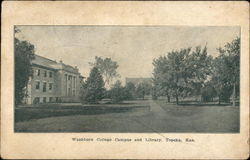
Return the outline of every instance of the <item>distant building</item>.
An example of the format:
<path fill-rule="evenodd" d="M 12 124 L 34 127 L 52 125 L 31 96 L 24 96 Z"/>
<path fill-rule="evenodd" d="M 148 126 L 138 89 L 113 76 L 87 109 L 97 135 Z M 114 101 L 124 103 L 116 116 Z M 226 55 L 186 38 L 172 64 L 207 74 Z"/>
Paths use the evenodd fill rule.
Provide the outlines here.
<path fill-rule="evenodd" d="M 32 61 L 32 65 L 33 75 L 30 79 L 26 88 L 26 96 L 24 100 L 27 104 L 41 103 L 54 102 L 79 102 L 79 93 L 81 85 L 81 80 L 82 82 L 84 77 L 81 76 L 77 67 L 73 67 L 69 65 L 64 64 L 62 61 L 58 62 L 42 57 L 38 55 L 35 55 L 35 59 Z"/>
<path fill-rule="evenodd" d="M 128 83 L 132 83 L 136 86 L 140 83 L 145 83 L 152 84 L 152 79 L 150 78 L 126 78 L 126 85 Z"/>

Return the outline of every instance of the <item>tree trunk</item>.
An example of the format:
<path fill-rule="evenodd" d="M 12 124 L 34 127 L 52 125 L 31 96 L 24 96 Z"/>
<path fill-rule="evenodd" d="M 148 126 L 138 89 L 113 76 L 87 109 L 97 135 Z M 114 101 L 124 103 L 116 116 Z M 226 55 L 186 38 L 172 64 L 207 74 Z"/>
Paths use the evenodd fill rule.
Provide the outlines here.
<path fill-rule="evenodd" d="M 236 96 L 235 91 L 235 86 L 236 88 L 235 84 L 234 82 L 233 91 L 233 98 L 232 96 L 233 100 L 233 105 L 234 107 L 236 102 L 234 101 L 236 101 L 236 97 L 234 96 Z"/>
<path fill-rule="evenodd" d="M 221 100 L 219 95 L 219 106 L 221 104 Z"/>
<path fill-rule="evenodd" d="M 179 102 L 178 95 L 176 95 L 176 103 L 178 106 Z"/>
<path fill-rule="evenodd" d="M 170 96 L 167 96 L 168 100 L 168 103 L 170 103 Z"/>

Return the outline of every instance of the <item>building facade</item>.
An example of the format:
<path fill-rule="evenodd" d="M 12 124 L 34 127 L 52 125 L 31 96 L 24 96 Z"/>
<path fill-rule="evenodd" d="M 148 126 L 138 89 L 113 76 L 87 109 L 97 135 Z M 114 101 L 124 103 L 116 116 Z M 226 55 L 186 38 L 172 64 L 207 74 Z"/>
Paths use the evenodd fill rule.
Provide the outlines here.
<path fill-rule="evenodd" d="M 35 59 L 32 60 L 32 64 L 33 76 L 31 76 L 26 89 L 26 98 L 24 99 L 25 103 L 30 104 L 42 103 L 57 102 L 79 102 L 79 94 L 81 86 L 81 82 L 84 80 L 79 71 L 77 67 L 73 67 L 69 65 L 64 64 L 62 61 L 58 62 L 42 57 L 38 55 L 35 55 Z"/>

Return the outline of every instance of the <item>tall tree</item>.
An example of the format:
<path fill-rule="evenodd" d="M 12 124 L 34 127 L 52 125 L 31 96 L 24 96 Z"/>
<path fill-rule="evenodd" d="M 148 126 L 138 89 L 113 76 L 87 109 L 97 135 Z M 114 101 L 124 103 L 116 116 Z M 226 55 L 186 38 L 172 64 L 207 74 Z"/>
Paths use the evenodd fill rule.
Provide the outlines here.
<path fill-rule="evenodd" d="M 21 41 L 15 37 L 14 41 L 15 63 L 15 104 L 20 104 L 25 96 L 26 87 L 28 83 L 29 79 L 32 75 L 32 69 L 31 62 L 33 58 L 34 60 L 34 45 L 26 41 Z M 19 29 L 15 27 L 14 29 L 15 35 L 20 31 Z"/>
<path fill-rule="evenodd" d="M 227 101 L 232 94 L 233 101 L 233 105 L 235 106 L 235 102 L 236 96 L 240 95 L 239 94 L 240 76 L 240 38 L 235 38 L 231 43 L 227 43 L 224 47 L 225 48 L 218 48 L 218 50 L 220 54 L 214 61 L 213 65 L 214 67 L 213 72 L 213 76 L 212 80 L 216 86 L 217 94 L 218 92 L 219 99 L 225 100 Z"/>
<path fill-rule="evenodd" d="M 95 58 L 95 62 L 93 63 L 88 63 L 92 66 L 98 68 L 104 79 L 105 86 L 108 88 L 110 87 L 111 83 L 112 82 L 114 78 L 119 77 L 119 74 L 117 72 L 117 68 L 120 66 L 116 63 L 118 62 L 113 61 L 111 58 L 104 58 L 96 56 Z"/>
<path fill-rule="evenodd" d="M 172 93 L 175 97 L 176 99 L 176 103 L 179 104 L 179 96 L 184 97 L 188 95 L 190 91 L 190 86 L 187 84 L 189 84 L 187 80 L 191 77 L 191 72 L 187 64 L 189 61 L 188 59 L 190 54 L 191 48 L 185 48 L 187 49 L 182 49 L 179 51 L 173 51 L 168 54 L 169 66 L 170 72 L 169 70 L 170 78 L 170 87 L 172 91 Z"/>
<path fill-rule="evenodd" d="M 85 84 L 83 84 L 83 85 L 80 96 L 82 103 L 98 103 L 104 96 L 105 89 L 104 86 L 104 82 L 102 76 L 99 71 L 96 67 L 93 67 L 91 70 L 89 77 L 87 79 Z"/>
<path fill-rule="evenodd" d="M 188 69 L 191 76 L 188 81 L 192 86 L 192 94 L 196 96 L 200 96 L 200 101 L 201 99 L 201 91 L 202 87 L 205 87 L 205 83 L 209 80 L 209 77 L 211 77 L 211 72 L 212 68 L 211 63 L 212 65 L 212 56 L 208 56 L 207 53 L 207 49 L 206 45 L 203 49 L 199 46 L 195 48 L 195 49 L 189 57 L 188 60 Z"/>
<path fill-rule="evenodd" d="M 154 60 L 153 63 L 154 67 L 153 76 L 153 82 L 152 95 L 155 100 L 158 96 L 167 96 L 168 98 L 168 102 L 170 102 L 170 98 L 171 94 L 170 89 L 171 91 L 171 86 L 169 82 L 171 77 L 170 76 L 169 71 L 169 67 L 170 67 L 168 63 L 169 63 L 167 57 L 165 56 L 160 56 L 159 58 Z"/>
<path fill-rule="evenodd" d="M 155 68 L 154 69 L 154 74 L 153 72 L 154 80 L 154 85 L 160 85 L 162 90 L 163 89 L 166 91 L 168 95 L 171 95 L 175 97 L 177 105 L 178 103 L 179 105 L 179 97 L 181 96 L 183 97 L 190 93 L 190 86 L 188 86 L 188 81 L 187 81 L 191 76 L 191 74 L 187 64 L 189 62 L 188 58 L 190 54 L 191 48 L 185 48 L 187 49 L 182 49 L 178 51 L 175 51 L 169 52 L 167 56 L 163 56 L 159 58 L 154 60 L 153 64 Z"/>
<path fill-rule="evenodd" d="M 228 84 L 228 76 L 224 74 L 224 72 L 226 69 L 226 67 L 224 63 L 223 56 L 224 55 L 220 55 L 214 59 L 213 62 L 213 74 L 211 82 L 215 87 L 216 92 L 219 98 L 219 103 L 220 105 L 221 101 L 228 101 L 228 100 L 230 96 L 228 93 L 231 93 L 227 91 L 229 89 Z"/>
<path fill-rule="evenodd" d="M 143 99 L 144 100 L 145 99 L 145 95 L 150 95 L 150 90 L 151 92 L 152 87 L 149 83 L 143 82 L 141 84 L 140 82 L 136 88 L 136 93 L 138 97 Z"/>

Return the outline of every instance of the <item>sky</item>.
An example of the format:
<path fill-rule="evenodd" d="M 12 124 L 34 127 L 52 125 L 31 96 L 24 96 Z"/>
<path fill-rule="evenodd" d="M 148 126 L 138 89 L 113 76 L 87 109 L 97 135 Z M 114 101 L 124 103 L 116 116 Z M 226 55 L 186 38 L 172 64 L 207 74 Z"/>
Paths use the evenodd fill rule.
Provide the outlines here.
<path fill-rule="evenodd" d="M 227 43 L 240 36 L 240 27 L 233 26 L 231 27 L 226 26 L 222 27 L 182 26 L 18 26 L 21 32 L 20 32 L 15 36 L 21 40 L 26 40 L 35 46 L 35 54 L 54 60 L 58 61 L 62 60 L 66 64 L 78 67 L 80 72 L 84 77 L 88 77 L 90 69 L 89 62 L 94 62 L 95 56 L 108 57 L 117 62 L 119 66 L 117 71 L 121 75 L 120 80 L 124 82 L 126 77 L 152 77 L 153 66 L 152 63 L 154 58 L 164 55 L 173 50 L 190 47 L 194 48 L 199 45 L 203 47 L 207 45 L 209 55 L 216 56 L 218 55 L 217 47 L 222 47 Z"/>

